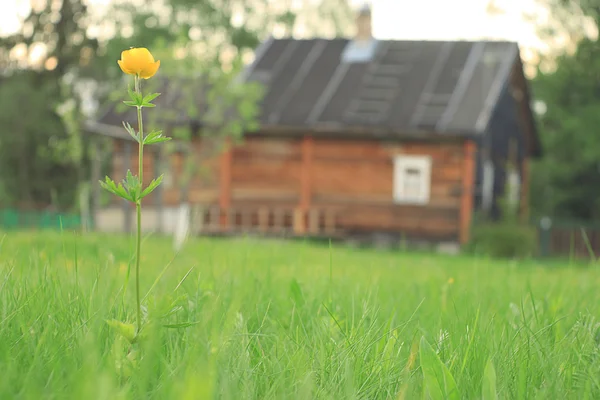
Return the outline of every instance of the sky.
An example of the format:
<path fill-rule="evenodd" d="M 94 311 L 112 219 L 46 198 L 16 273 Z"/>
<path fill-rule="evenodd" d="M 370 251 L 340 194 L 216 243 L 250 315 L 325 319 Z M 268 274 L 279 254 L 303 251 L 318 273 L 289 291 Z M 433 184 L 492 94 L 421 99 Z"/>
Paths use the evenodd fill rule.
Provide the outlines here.
<path fill-rule="evenodd" d="M 484 36 L 490 38 L 516 41 L 526 46 L 538 46 L 542 43 L 536 35 L 535 26 L 523 17 L 524 13 L 539 11 L 536 6 L 535 0 L 496 0 L 496 5 L 504 10 L 504 14 L 493 17 L 486 12 L 487 0 L 422 0 L 418 1 L 410 0 L 372 0 L 374 36 L 390 39 L 479 39 Z M 360 0 L 352 1 L 360 4 Z"/>
<path fill-rule="evenodd" d="M 523 13 L 536 11 L 536 0 L 496 0 L 495 4 L 504 10 L 504 14 L 493 17 L 486 13 L 486 0 L 371 0 L 373 15 L 373 35 L 381 39 L 479 39 L 483 37 L 516 41 L 526 47 L 539 47 L 543 45 L 536 34 L 534 24 L 524 19 Z M 26 15 L 33 0 L 0 0 L 1 5 L 0 22 L 0 34 L 6 34 L 18 29 L 20 17 Z M 106 4 L 111 0 L 87 0 L 92 9 Z M 363 3 L 363 0 L 350 0 L 357 6 Z"/>

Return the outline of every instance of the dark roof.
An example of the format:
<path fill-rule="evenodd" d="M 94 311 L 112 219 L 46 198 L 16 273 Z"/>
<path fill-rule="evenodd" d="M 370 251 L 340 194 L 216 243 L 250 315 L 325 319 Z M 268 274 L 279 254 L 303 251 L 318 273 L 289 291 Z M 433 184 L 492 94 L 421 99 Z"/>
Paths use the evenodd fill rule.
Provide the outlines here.
<path fill-rule="evenodd" d="M 362 44 L 349 39 L 276 39 L 270 38 L 257 49 L 254 63 L 243 72 L 241 79 L 262 82 L 267 89 L 262 102 L 261 126 L 265 130 L 272 128 L 291 128 L 334 131 L 342 134 L 358 128 L 368 132 L 417 134 L 424 132 L 439 134 L 475 135 L 486 131 L 494 109 L 504 88 L 509 84 L 511 72 L 520 56 L 517 43 L 498 41 L 373 41 Z M 120 125 L 123 117 L 110 110 L 98 119 L 101 124 Z M 161 96 L 166 105 L 172 106 L 177 93 L 169 84 L 163 89 L 171 95 Z"/>
<path fill-rule="evenodd" d="M 261 121 L 263 125 L 300 126 L 377 127 L 393 130 L 477 133 L 484 131 L 499 94 L 507 82 L 518 53 L 518 45 L 510 42 L 377 41 L 372 60 L 365 62 L 344 62 L 343 57 L 344 50 L 354 43 L 347 39 L 313 39 L 309 40 L 280 39 L 266 41 L 246 79 L 259 81 L 266 85 L 267 92 L 263 102 Z"/>

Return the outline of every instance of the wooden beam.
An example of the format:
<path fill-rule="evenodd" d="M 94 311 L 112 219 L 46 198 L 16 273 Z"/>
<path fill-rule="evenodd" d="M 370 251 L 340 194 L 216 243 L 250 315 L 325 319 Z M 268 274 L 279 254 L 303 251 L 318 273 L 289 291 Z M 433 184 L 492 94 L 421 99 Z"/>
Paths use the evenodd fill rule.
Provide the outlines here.
<path fill-rule="evenodd" d="M 460 211 L 460 226 L 459 237 L 461 245 L 468 243 L 470 236 L 470 232 L 473 209 L 473 205 L 475 164 L 475 158 L 476 144 L 470 140 L 466 140 L 464 146 L 464 158 L 463 165 L 462 188 Z"/>
<path fill-rule="evenodd" d="M 231 171 L 232 167 L 232 155 L 231 142 L 228 140 L 225 145 L 226 147 L 220 158 L 220 181 L 219 206 L 221 211 L 220 222 L 221 227 L 223 228 L 227 227 L 228 223 L 229 215 L 228 211 L 231 206 L 231 183 L 232 175 Z"/>
<path fill-rule="evenodd" d="M 305 136 L 302 143 L 302 160 L 301 183 L 300 208 L 306 211 L 311 207 L 312 187 L 311 176 L 313 155 L 314 151 L 314 139 L 310 136 Z"/>
<path fill-rule="evenodd" d="M 261 207 L 258 211 L 258 221 L 259 229 L 261 233 L 265 233 L 268 231 L 269 225 L 269 209 L 265 207 Z"/>
<path fill-rule="evenodd" d="M 303 234 L 306 232 L 307 228 L 306 218 L 311 205 L 312 189 L 311 175 L 314 143 L 314 139 L 309 135 L 303 137 L 302 146 L 302 160 L 300 186 L 300 200 L 298 209 L 294 212 L 294 232 L 297 234 Z"/>

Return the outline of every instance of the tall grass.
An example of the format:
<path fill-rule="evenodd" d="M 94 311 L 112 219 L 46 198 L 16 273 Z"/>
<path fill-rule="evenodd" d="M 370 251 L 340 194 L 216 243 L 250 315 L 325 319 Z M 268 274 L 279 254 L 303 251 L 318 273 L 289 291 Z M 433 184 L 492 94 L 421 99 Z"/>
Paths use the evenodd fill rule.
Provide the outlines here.
<path fill-rule="evenodd" d="M 600 397 L 600 369 L 599 346 L 600 277 L 596 268 L 550 267 L 530 262 L 521 264 L 473 258 L 359 250 L 295 243 L 250 240 L 191 240 L 177 256 L 164 241 L 148 237 L 143 265 L 153 271 L 142 274 L 142 294 L 149 319 L 164 325 L 194 322 L 185 329 L 149 328 L 142 343 L 132 347 L 105 324 L 105 319 L 135 320 L 134 291 L 122 287 L 133 243 L 128 237 L 23 232 L 6 234 L 0 244 L 0 399 L 346 399 L 421 399 L 424 392 L 434 398 L 530 398 L 591 399 Z"/>

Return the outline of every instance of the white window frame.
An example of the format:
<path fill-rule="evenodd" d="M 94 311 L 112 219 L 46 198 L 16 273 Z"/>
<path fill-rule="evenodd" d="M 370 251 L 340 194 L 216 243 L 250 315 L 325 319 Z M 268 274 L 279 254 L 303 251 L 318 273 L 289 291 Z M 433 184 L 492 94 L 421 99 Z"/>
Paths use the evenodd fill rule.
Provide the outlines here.
<path fill-rule="evenodd" d="M 431 173 L 432 161 L 430 156 L 412 155 L 398 155 L 394 157 L 393 190 L 393 199 L 396 204 L 427 205 L 430 201 L 431 179 Z M 412 197 L 408 197 L 404 191 L 404 181 L 407 169 L 416 169 L 420 171 L 421 177 L 421 192 L 418 196 Z"/>

